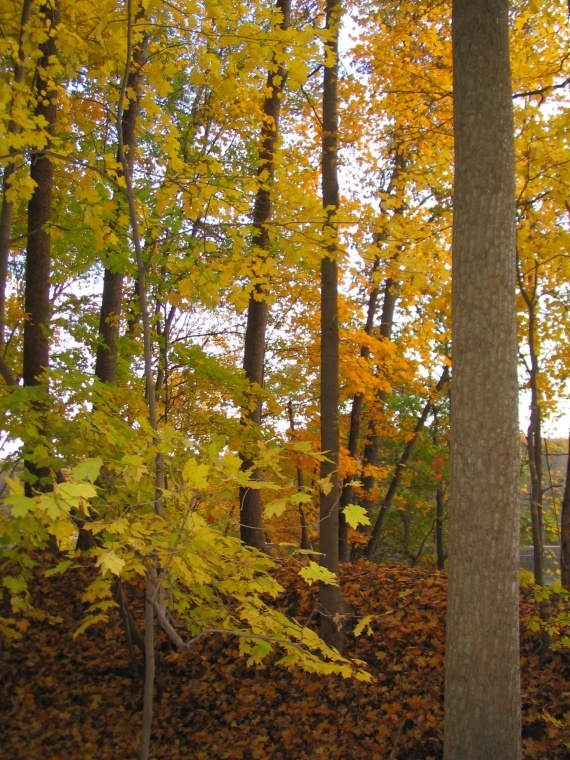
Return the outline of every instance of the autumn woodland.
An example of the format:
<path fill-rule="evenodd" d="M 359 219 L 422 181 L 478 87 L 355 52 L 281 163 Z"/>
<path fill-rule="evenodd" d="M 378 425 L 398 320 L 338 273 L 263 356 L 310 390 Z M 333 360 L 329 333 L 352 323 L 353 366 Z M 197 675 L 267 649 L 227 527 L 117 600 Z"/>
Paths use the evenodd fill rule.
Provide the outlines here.
<path fill-rule="evenodd" d="M 362 758 L 412 760 L 509 760 L 570 757 L 570 472 L 567 433 L 545 434 L 568 409 L 570 365 L 570 24 L 567 4 L 537 0 L 408 0 L 386 3 L 358 0 L 0 0 L 0 724 L 1 760 L 146 760 Z M 548 550 L 560 555 L 560 573 L 546 576 Z M 531 547 L 532 571 L 521 572 L 520 545 Z"/>

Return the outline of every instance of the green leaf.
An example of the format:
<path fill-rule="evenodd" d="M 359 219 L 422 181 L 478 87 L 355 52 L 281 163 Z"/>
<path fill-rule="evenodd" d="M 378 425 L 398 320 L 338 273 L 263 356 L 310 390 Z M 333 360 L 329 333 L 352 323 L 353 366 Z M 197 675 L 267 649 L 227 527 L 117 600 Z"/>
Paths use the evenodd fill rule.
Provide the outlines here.
<path fill-rule="evenodd" d="M 310 586 L 315 582 L 319 582 L 331 585 L 338 585 L 338 581 L 335 573 L 333 573 L 327 569 L 313 561 L 310 561 L 308 565 L 300 570 L 299 574 Z"/>
<path fill-rule="evenodd" d="M 366 509 L 361 506 L 354 504 L 349 504 L 342 510 L 346 521 L 350 527 L 355 528 L 359 525 L 369 525 L 371 524 L 367 514 Z"/>
<path fill-rule="evenodd" d="M 2 579 L 2 585 L 6 588 L 13 594 L 17 594 L 23 592 L 27 590 L 27 583 L 25 579 L 22 575 L 17 576 L 8 576 Z"/>
<path fill-rule="evenodd" d="M 57 574 L 62 574 L 71 566 L 72 562 L 71 560 L 66 560 L 59 563 L 54 567 L 49 569 L 44 572 L 45 577 L 50 577 Z"/>
<path fill-rule="evenodd" d="M 101 457 L 96 457 L 87 459 L 74 467 L 71 474 L 74 481 L 87 481 L 91 483 L 94 483 L 98 477 L 102 466 L 103 466 L 103 461 Z"/>
<path fill-rule="evenodd" d="M 23 495 L 12 495 L 5 498 L 5 504 L 10 507 L 12 516 L 15 518 L 24 517 L 32 511 L 34 503 L 34 499 L 29 498 L 22 494 Z"/>
<path fill-rule="evenodd" d="M 261 662 L 267 655 L 271 653 L 272 649 L 271 645 L 266 641 L 262 639 L 256 639 L 253 647 L 247 660 L 247 665 L 250 666 L 261 663 Z"/>

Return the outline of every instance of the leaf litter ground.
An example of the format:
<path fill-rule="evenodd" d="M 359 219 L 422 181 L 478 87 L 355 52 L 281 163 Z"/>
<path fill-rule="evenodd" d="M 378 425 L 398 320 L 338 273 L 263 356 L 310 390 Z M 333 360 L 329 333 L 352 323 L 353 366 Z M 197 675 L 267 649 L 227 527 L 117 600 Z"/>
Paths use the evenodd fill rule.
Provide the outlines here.
<path fill-rule="evenodd" d="M 375 680 L 370 684 L 283 670 L 268 662 L 262 667 L 250 667 L 238 656 L 236 642 L 226 637 L 210 636 L 196 642 L 188 653 L 177 653 L 160 637 L 151 758 L 173 760 L 297 760 L 323 758 L 382 760 L 434 760 L 442 757 L 444 633 L 446 574 L 424 569 L 358 563 L 342 568 L 343 595 L 357 616 L 378 615 L 371 625 L 372 634 L 348 639 L 347 654 L 364 660 Z M 71 637 L 85 613 L 80 594 L 93 574 L 88 567 L 75 567 L 62 576 L 44 577 L 41 566 L 36 574 L 33 592 L 34 603 L 48 615 L 31 621 L 21 641 L 1 641 L 0 690 L 0 760 L 137 760 L 141 724 L 142 682 L 131 674 L 118 612 L 112 611 L 108 625 L 99 625 L 76 640 Z M 524 757 L 529 758 L 568 759 L 570 736 L 570 657 L 564 651 L 541 660 L 538 634 L 528 629 L 528 621 L 538 613 L 531 591 L 523 590 L 521 598 L 521 648 Z M 283 610 L 304 622 L 314 613 L 315 593 L 298 577 L 298 566 L 285 564 L 278 575 L 285 590 L 279 602 Z M 142 589 L 129 589 L 133 614 L 142 618 Z"/>

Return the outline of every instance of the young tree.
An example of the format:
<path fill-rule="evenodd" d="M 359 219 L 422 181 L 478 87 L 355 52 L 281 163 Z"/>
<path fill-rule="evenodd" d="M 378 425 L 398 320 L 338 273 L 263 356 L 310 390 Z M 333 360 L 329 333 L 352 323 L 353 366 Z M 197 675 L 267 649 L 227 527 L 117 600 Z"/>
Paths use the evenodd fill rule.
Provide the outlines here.
<path fill-rule="evenodd" d="M 518 589 L 518 476 L 517 355 L 515 280 L 514 138 L 509 50 L 507 0 L 455 0 L 452 13 L 454 85 L 455 175 L 452 292 L 453 380 L 451 422 L 451 498 L 449 514 L 449 579 L 446 644 L 444 755 L 445 759 L 521 758 Z"/>

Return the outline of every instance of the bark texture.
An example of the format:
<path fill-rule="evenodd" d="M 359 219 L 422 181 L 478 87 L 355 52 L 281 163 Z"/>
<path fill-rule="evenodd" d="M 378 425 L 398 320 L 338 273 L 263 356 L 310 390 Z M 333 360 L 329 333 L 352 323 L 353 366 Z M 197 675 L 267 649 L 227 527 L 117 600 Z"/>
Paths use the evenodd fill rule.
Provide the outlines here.
<path fill-rule="evenodd" d="M 13 209 L 13 202 L 8 200 L 7 192 L 10 188 L 12 178 L 16 169 L 15 159 L 17 151 L 11 148 L 10 153 L 12 159 L 4 168 L 2 180 L 2 204 L 0 210 L 0 352 L 4 351 L 5 341 L 6 295 L 8 267 L 11 240 Z M 22 7 L 18 52 L 18 59 L 14 67 L 14 85 L 19 85 L 24 81 L 26 70 L 24 63 L 24 57 L 23 42 L 32 12 L 32 0 L 24 0 Z M 17 123 L 10 118 L 7 129 L 10 134 L 16 134 L 19 129 Z M 6 375 L 0 368 L 0 373 L 4 376 L 7 384 L 12 384 Z"/>
<path fill-rule="evenodd" d="M 516 760 L 521 757 L 518 588 L 519 540 L 519 503 L 517 388 L 517 345 L 515 299 L 515 235 L 514 142 L 508 32 L 508 0 L 455 0 L 453 4 L 453 38 L 455 165 L 452 296 L 453 381 L 451 416 L 451 495 L 449 511 L 449 577 L 446 644 L 444 760 Z"/>
<path fill-rule="evenodd" d="M 333 573 L 339 573 L 339 511 L 340 489 L 338 472 L 339 462 L 339 352 L 337 238 L 335 217 L 339 207 L 339 192 L 337 163 L 338 143 L 338 37 L 341 9 L 340 0 L 326 0 L 326 27 L 336 30 L 327 44 L 328 61 L 324 69 L 323 100 L 322 180 L 323 206 L 327 214 L 325 233 L 328 239 L 327 252 L 322 259 L 321 268 L 321 448 L 329 460 L 321 463 L 320 478 L 330 478 L 330 490 L 326 493 L 322 489 L 320 497 L 320 540 L 321 564 Z M 343 651 L 346 626 L 345 607 L 339 586 L 321 583 L 319 588 L 320 622 L 320 634 L 326 643 Z"/>
<path fill-rule="evenodd" d="M 116 378 L 119 349 L 118 345 L 121 315 L 123 310 L 123 292 L 124 274 L 123 267 L 116 268 L 107 262 L 105 266 L 102 299 L 99 322 L 99 341 L 96 355 L 95 376 L 103 382 L 114 382 Z M 139 114 L 143 82 L 142 69 L 148 55 L 148 39 L 146 35 L 140 45 L 133 45 L 132 62 L 128 77 L 127 92 L 134 93 L 134 97 L 125 109 L 121 121 L 122 139 L 126 164 L 132 177 L 136 148 L 136 127 Z M 119 204 L 123 198 L 123 193 L 120 188 L 114 194 L 114 200 Z M 144 8 L 137 15 L 136 22 L 144 19 Z M 116 159 L 121 163 L 119 152 Z"/>
<path fill-rule="evenodd" d="M 271 251 L 268 227 L 272 209 L 270 184 L 274 177 L 275 154 L 278 139 L 281 98 L 286 75 L 285 65 L 274 56 L 266 86 L 267 95 L 264 102 L 257 176 L 260 182 L 256 195 L 253 212 L 253 223 L 254 231 L 252 243 L 256 262 L 263 263 Z M 261 277 L 254 285 L 249 301 L 244 349 L 244 370 L 249 383 L 249 390 L 247 395 L 248 405 L 243 414 L 242 420 L 246 426 L 251 426 L 255 435 L 260 429 L 262 417 L 262 401 L 259 391 L 263 387 L 267 323 L 268 317 L 267 288 Z M 240 538 L 244 543 L 261 549 L 265 548 L 265 536 L 263 530 L 261 494 L 260 489 L 242 488 L 240 492 Z M 276 8 L 282 15 L 281 29 L 288 29 L 290 22 L 290 0 L 277 0 Z M 243 469 L 248 469 L 254 464 L 250 454 L 243 453 Z M 254 469 L 252 479 L 261 479 L 261 474 Z M 254 280 L 257 274 L 257 263 L 252 268 Z M 261 181 L 263 175 L 266 179 Z"/>
<path fill-rule="evenodd" d="M 564 588 L 570 589 L 570 436 L 569 434 L 568 451 L 567 470 L 565 488 L 562 505 L 561 518 L 561 583 Z"/>

